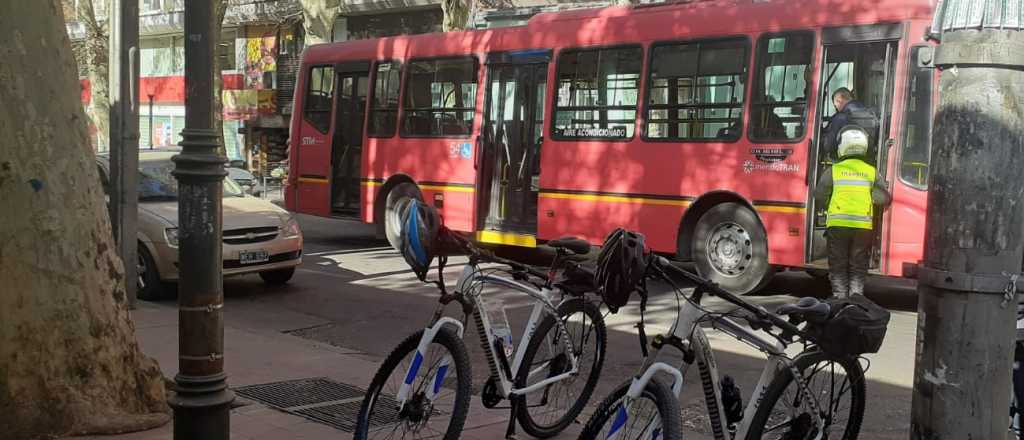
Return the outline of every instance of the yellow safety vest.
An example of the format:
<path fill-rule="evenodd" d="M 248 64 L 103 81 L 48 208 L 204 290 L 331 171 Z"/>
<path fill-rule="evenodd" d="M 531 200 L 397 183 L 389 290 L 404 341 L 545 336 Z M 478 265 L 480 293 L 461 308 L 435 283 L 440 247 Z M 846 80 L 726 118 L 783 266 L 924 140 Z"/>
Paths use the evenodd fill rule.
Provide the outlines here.
<path fill-rule="evenodd" d="M 872 229 L 873 207 L 871 192 L 876 176 L 876 171 L 874 167 L 859 159 L 851 158 L 834 164 L 832 168 L 833 190 L 828 209 L 826 227 L 842 227 L 864 229 Z"/>

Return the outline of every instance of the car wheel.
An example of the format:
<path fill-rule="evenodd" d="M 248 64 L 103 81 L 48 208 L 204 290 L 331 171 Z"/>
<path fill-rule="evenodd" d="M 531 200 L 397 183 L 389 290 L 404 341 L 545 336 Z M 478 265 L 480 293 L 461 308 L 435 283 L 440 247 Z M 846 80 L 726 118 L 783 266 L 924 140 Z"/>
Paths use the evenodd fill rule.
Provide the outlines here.
<path fill-rule="evenodd" d="M 274 270 L 270 271 L 259 272 L 260 277 L 264 280 L 265 283 L 273 285 L 282 285 L 287 283 L 293 276 L 295 271 L 294 267 L 291 268 Z"/>
<path fill-rule="evenodd" d="M 745 294 L 755 291 L 766 284 L 774 272 L 767 259 L 767 239 L 764 229 L 756 215 L 748 208 L 737 203 L 722 203 L 715 206 L 702 215 L 695 228 L 692 252 L 699 274 L 717 283 L 724 289 L 736 294 Z"/>
<path fill-rule="evenodd" d="M 158 271 L 154 260 L 147 249 L 142 243 L 138 243 L 137 254 L 137 298 L 148 301 L 156 301 L 164 298 L 166 291 L 164 286 L 160 279 Z"/>
<path fill-rule="evenodd" d="M 414 184 L 406 182 L 397 185 L 388 193 L 386 201 L 384 217 L 385 225 L 385 234 L 388 241 L 394 249 L 400 248 L 401 215 L 401 210 L 409 199 L 416 199 L 422 201 L 422 195 L 418 187 Z"/>

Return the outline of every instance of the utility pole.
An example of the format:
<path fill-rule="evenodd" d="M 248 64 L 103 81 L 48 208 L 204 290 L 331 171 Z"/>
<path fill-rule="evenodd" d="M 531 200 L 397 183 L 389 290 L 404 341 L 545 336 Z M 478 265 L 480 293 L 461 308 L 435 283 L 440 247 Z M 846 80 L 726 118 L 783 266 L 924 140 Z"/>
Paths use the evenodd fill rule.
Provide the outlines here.
<path fill-rule="evenodd" d="M 211 1 L 186 1 L 184 14 L 186 114 L 181 153 L 173 158 L 176 165 L 173 175 L 179 180 L 179 373 L 175 376 L 176 394 L 169 402 L 174 411 L 174 440 L 228 440 L 230 433 L 229 410 L 235 395 L 228 389 L 224 370 L 222 260 L 222 200 L 226 158 L 218 152 L 218 135 L 214 128 L 214 34 L 219 31 Z"/>
<path fill-rule="evenodd" d="M 942 40 L 935 55 L 935 65 L 941 70 L 940 103 L 935 116 L 924 259 L 918 273 L 919 312 L 911 430 L 911 439 L 1007 439 L 1017 288 L 1024 290 L 1024 278 L 1017 282 L 1024 254 L 1024 180 L 1019 176 L 1024 163 L 1024 11 L 1016 0 L 945 0 L 938 3 L 931 35 Z"/>
<path fill-rule="evenodd" d="M 138 103 L 139 54 L 138 50 L 139 32 L 138 0 L 112 0 L 108 14 L 110 21 L 109 68 L 110 104 L 111 102 L 109 128 L 111 180 L 113 189 L 110 201 L 110 206 L 113 234 L 124 264 L 125 278 L 125 287 L 129 308 L 134 309 L 137 289 L 137 222 L 138 138 L 139 108 Z"/>

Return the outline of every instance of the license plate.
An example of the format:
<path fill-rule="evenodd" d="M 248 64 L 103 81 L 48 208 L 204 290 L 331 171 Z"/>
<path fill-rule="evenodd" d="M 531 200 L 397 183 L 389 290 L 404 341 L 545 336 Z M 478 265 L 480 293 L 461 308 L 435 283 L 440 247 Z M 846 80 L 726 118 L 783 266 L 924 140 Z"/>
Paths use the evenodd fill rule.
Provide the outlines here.
<path fill-rule="evenodd" d="M 269 255 L 267 251 L 263 250 L 255 250 L 253 251 L 241 251 L 239 255 L 239 260 L 242 265 L 252 264 L 266 262 L 269 260 Z"/>

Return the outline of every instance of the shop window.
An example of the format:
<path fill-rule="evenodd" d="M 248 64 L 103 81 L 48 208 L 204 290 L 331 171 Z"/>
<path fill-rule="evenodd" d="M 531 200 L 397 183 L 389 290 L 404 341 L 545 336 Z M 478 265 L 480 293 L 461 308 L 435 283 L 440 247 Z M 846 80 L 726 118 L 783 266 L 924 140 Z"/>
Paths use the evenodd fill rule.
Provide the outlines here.
<path fill-rule="evenodd" d="M 733 141 L 739 138 L 742 131 L 742 114 L 747 68 L 748 47 L 745 38 L 711 42 L 695 42 L 655 46 L 651 52 L 652 58 L 648 84 L 648 104 L 646 110 L 646 125 L 645 138 L 659 140 L 709 140 L 716 139 Z"/>
<path fill-rule="evenodd" d="M 474 118 L 477 93 L 477 64 L 474 58 L 415 60 L 410 62 L 408 68 L 408 77 L 405 87 L 402 135 L 412 137 L 463 137 L 471 134 Z"/>
<path fill-rule="evenodd" d="M 376 66 L 368 126 L 368 135 L 372 137 L 391 137 L 395 133 L 399 103 L 399 91 L 401 75 L 400 63 L 396 61 L 388 61 L 386 62 L 378 62 Z"/>
<path fill-rule="evenodd" d="M 811 63 L 814 38 L 811 32 L 795 32 L 793 33 L 764 35 L 759 40 L 757 46 L 758 67 L 754 79 L 755 90 L 752 96 L 752 110 L 750 137 L 757 141 L 788 141 L 802 138 L 806 128 L 808 98 L 813 94 L 810 89 L 812 76 Z"/>
<path fill-rule="evenodd" d="M 304 119 L 321 133 L 325 133 L 329 130 L 331 111 L 333 99 L 334 77 L 334 68 L 330 66 L 315 66 L 310 69 L 310 74 L 305 97 Z"/>
<path fill-rule="evenodd" d="M 629 139 L 634 135 L 642 57 L 641 47 L 599 49 L 571 49 L 563 51 L 558 60 L 556 96 L 554 109 L 553 138 L 560 139 Z"/>

